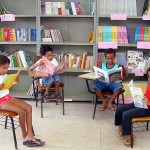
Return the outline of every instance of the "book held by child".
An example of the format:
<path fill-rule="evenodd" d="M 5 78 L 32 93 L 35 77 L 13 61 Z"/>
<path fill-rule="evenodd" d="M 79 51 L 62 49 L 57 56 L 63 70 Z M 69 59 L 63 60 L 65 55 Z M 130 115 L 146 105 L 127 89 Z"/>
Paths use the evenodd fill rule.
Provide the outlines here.
<path fill-rule="evenodd" d="M 7 75 L 6 73 L 4 80 L 3 79 L 2 84 L 4 84 L 4 86 L 2 90 L 6 89 L 10 89 L 11 87 L 17 83 L 16 81 L 19 75 L 21 70 L 17 70 L 19 71 L 15 74 L 11 74 Z"/>
<path fill-rule="evenodd" d="M 122 82 L 120 79 L 122 76 L 122 67 L 120 67 L 114 70 L 108 71 L 103 70 L 95 66 L 93 66 L 95 73 L 99 78 L 100 81 L 109 82 L 107 83 L 113 82 L 117 83 Z"/>
<path fill-rule="evenodd" d="M 129 87 L 133 100 L 135 107 L 144 108 L 144 109 L 148 109 L 148 108 L 145 102 L 144 101 L 144 95 L 141 88 L 137 87 L 134 87 L 133 81 L 132 79 L 129 83 Z"/>
<path fill-rule="evenodd" d="M 43 56 L 42 59 L 42 60 L 44 63 L 44 64 L 40 66 L 40 70 L 41 72 L 45 72 L 49 74 L 51 76 L 58 74 L 59 74 L 63 73 L 66 67 L 67 63 L 65 62 L 64 62 L 60 64 L 59 65 L 57 61 L 53 61 L 53 62 L 48 60 L 47 58 Z"/>

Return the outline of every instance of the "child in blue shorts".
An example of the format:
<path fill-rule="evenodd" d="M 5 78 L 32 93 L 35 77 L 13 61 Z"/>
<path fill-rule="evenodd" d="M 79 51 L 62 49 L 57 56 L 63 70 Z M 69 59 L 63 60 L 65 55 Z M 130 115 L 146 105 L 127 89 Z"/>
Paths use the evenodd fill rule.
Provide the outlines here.
<path fill-rule="evenodd" d="M 49 99 L 50 98 L 49 93 L 50 89 L 53 83 L 54 84 L 55 84 L 56 89 L 55 92 L 55 96 L 57 100 L 57 101 L 61 101 L 62 99 L 62 98 L 59 93 L 59 90 L 60 84 L 62 81 L 60 75 L 53 75 L 55 76 L 51 76 L 43 78 L 42 77 L 42 81 L 41 85 L 46 87 L 46 90 L 44 96 L 44 100 L 46 103 Z M 45 57 L 50 61 L 51 61 L 51 63 L 56 65 L 56 62 L 58 66 L 58 64 L 57 60 L 54 58 L 53 57 L 53 49 L 48 45 L 41 45 L 40 52 L 41 55 Z M 42 59 L 41 59 L 37 61 L 34 65 L 29 68 L 30 71 L 31 69 L 31 71 L 35 69 L 37 71 L 39 71 L 39 66 L 43 64 L 43 63 Z"/>
<path fill-rule="evenodd" d="M 104 111 L 107 107 L 111 110 L 115 110 L 115 109 L 112 103 L 118 95 L 119 95 L 120 91 L 123 87 L 122 83 L 115 83 L 113 82 L 109 83 L 101 81 L 97 81 L 93 83 L 93 88 L 94 88 L 96 93 L 98 96 L 102 101 L 102 105 L 100 109 L 100 111 Z M 102 63 L 102 67 L 101 68 L 106 71 L 114 70 L 118 68 L 118 67 L 122 67 L 122 78 L 121 76 L 120 80 L 124 80 L 125 77 L 127 77 L 127 71 L 124 66 L 119 65 L 115 63 L 116 53 L 113 49 L 109 49 L 105 50 L 105 55 L 106 63 Z M 114 93 L 113 94 L 110 98 L 110 99 L 107 104 L 107 100 L 104 97 L 102 93 L 103 92 L 105 91 L 109 91 Z"/>

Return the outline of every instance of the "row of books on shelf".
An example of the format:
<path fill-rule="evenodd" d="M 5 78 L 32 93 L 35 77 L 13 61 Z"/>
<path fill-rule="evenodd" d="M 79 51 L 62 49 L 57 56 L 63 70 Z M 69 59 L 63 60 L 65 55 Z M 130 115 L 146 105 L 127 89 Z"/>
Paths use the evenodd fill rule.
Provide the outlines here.
<path fill-rule="evenodd" d="M 147 55 L 142 52 L 144 51 L 134 50 L 128 50 L 126 54 L 126 52 L 117 52 L 116 54 L 116 58 L 115 62 L 118 64 L 122 65 L 128 68 L 129 69 L 139 69 L 143 71 L 144 72 L 146 72 L 147 68 L 149 68 L 150 66 L 150 57 Z M 102 64 L 104 62 L 106 62 L 104 54 L 104 52 L 99 52 L 97 56 L 97 65 L 100 69 Z"/>
<path fill-rule="evenodd" d="M 120 44 L 126 43 L 124 44 L 131 43 L 130 38 L 129 29 L 127 27 L 121 26 L 99 26 L 98 29 L 98 42 L 116 42 Z"/>
<path fill-rule="evenodd" d="M 138 41 L 144 42 L 142 41 L 146 42 L 150 42 L 150 27 L 136 27 L 135 35 L 133 43 L 137 44 Z"/>
<path fill-rule="evenodd" d="M 34 41 L 32 42 L 36 41 L 36 29 L 26 28 L 0 28 L 0 41 L 10 41 L 17 42 L 15 41 L 22 42 L 27 42 Z"/>
<path fill-rule="evenodd" d="M 61 33 L 59 29 L 45 29 L 41 30 L 41 41 L 44 42 L 63 42 L 64 41 Z"/>
<path fill-rule="evenodd" d="M 41 2 L 41 15 L 82 15 L 81 7 L 80 6 L 80 2 Z"/>
<path fill-rule="evenodd" d="M 127 14 L 127 16 L 137 16 L 137 4 L 136 0 L 100 0 L 99 3 L 100 3 L 99 6 L 100 7 L 98 11 L 99 11 L 100 15 L 104 15 L 119 14 Z"/>
<path fill-rule="evenodd" d="M 99 26 L 98 29 L 98 42 L 117 42 L 119 44 L 126 44 L 131 43 L 130 36 L 129 28 L 128 27 L 118 26 Z M 137 42 L 150 42 L 150 27 L 145 27 L 141 26 L 143 27 L 136 27 L 135 33 L 133 41 L 134 44 L 137 44 Z"/>
<path fill-rule="evenodd" d="M 12 68 L 15 67 L 26 68 L 32 65 L 33 63 L 33 62 L 27 51 L 28 50 L 15 50 L 15 51 L 11 53 L 1 50 L 0 49 L 0 54 L 3 55 L 7 56 L 10 60 L 10 66 L 8 66 Z"/>

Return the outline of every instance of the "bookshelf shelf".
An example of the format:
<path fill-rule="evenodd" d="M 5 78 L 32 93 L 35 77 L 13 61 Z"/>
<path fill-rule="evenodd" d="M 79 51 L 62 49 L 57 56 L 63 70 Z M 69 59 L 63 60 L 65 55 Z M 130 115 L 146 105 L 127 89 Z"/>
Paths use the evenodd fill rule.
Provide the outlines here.
<path fill-rule="evenodd" d="M 27 68 L 22 68 L 16 67 L 12 67 L 7 70 L 12 70 L 12 71 L 21 69 L 23 71 L 27 71 Z"/>
<path fill-rule="evenodd" d="M 94 18 L 94 16 L 92 15 L 42 15 L 39 17 L 44 18 L 44 17 L 47 18 L 45 17 L 52 18 Z"/>
<path fill-rule="evenodd" d="M 90 72 L 94 71 L 90 69 L 86 69 L 74 68 L 69 68 L 71 69 L 66 69 L 65 72 L 72 73 L 84 73 Z"/>
<path fill-rule="evenodd" d="M 0 45 L 5 44 L 18 45 L 36 45 L 38 43 L 34 42 L 0 42 Z"/>
<path fill-rule="evenodd" d="M 16 18 L 36 18 L 36 15 L 15 15 Z"/>
<path fill-rule="evenodd" d="M 84 46 L 93 46 L 94 44 L 95 43 L 90 44 L 92 43 L 78 42 L 41 42 L 41 44 L 45 44 L 54 45 L 77 45 L 81 46 L 79 45 Z"/>

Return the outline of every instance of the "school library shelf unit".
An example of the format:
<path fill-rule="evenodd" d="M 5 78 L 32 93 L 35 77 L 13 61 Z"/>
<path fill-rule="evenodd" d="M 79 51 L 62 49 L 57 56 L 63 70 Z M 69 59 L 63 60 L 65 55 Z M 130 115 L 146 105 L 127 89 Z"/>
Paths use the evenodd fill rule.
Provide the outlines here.
<path fill-rule="evenodd" d="M 27 50 L 31 58 L 35 56 L 40 54 L 39 51 L 41 45 L 46 44 L 51 45 L 53 49 L 53 53 L 58 54 L 64 53 L 67 54 L 69 53 L 74 54 L 77 56 L 82 55 L 85 51 L 96 57 L 95 49 L 95 43 L 89 43 L 89 39 L 90 31 L 96 30 L 96 15 L 90 15 L 90 0 L 87 1 L 83 0 L 79 0 L 82 13 L 81 15 L 45 15 L 41 14 L 41 1 L 39 0 L 25 0 L 27 1 L 19 0 L 14 0 L 13 2 L 10 0 L 0 0 L 0 4 L 1 4 L 10 12 L 15 14 L 15 22 L 0 22 L 0 28 L 36 28 L 36 41 L 21 42 L 0 41 L 0 49 L 11 53 L 15 50 Z M 84 100 L 88 101 L 92 99 L 91 95 L 87 91 L 85 81 L 78 79 L 78 75 L 92 70 L 90 69 L 71 68 L 66 70 L 62 76 L 65 86 L 65 97 L 75 100 Z M 27 73 L 26 69 L 23 69 L 21 73 L 20 78 L 19 84 L 13 87 L 11 91 L 15 96 L 23 98 L 29 98 L 26 94 L 32 82 Z M 41 37 L 41 29 L 42 25 L 44 29 L 58 29 L 60 30 L 64 40 L 63 42 L 42 42 Z M 9 68 L 9 73 L 13 73 L 20 68 Z M 51 0 L 43 0 L 42 2 L 59 2 L 54 0 L 50 1 Z M 62 2 L 75 2 L 68 0 L 63 0 Z"/>
<path fill-rule="evenodd" d="M 137 44 L 133 43 L 135 32 L 137 26 L 149 27 L 149 21 L 142 20 L 142 11 L 145 0 L 136 0 L 137 8 L 137 16 L 127 16 L 127 20 L 122 21 L 116 20 L 110 20 L 110 14 L 104 14 L 99 11 L 104 9 L 102 9 L 101 5 L 106 0 L 95 0 L 95 10 L 94 15 L 90 15 L 90 2 L 93 0 L 78 0 L 82 11 L 82 15 L 45 15 L 41 14 L 41 1 L 39 0 L 25 0 L 27 1 L 19 0 L 5 0 L 0 0 L 0 4 L 4 5 L 7 10 L 15 14 L 16 19 L 15 22 L 0 22 L 0 28 L 36 28 L 36 41 L 24 42 L 14 42 L 6 41 L 8 42 L 0 41 L 0 49 L 11 53 L 15 50 L 22 49 L 27 50 L 31 58 L 39 54 L 40 45 L 47 44 L 51 45 L 54 50 L 54 53 L 59 54 L 63 53 L 67 54 L 69 53 L 77 55 L 81 55 L 85 52 L 87 52 L 94 57 L 94 65 L 97 65 L 97 60 L 98 52 L 103 52 L 105 49 L 98 49 L 98 26 L 125 26 L 129 28 L 131 43 L 127 44 L 118 44 L 117 53 L 122 52 L 127 53 L 128 50 L 138 50 L 142 51 L 149 56 L 149 50 L 143 49 L 137 49 Z M 86 69 L 72 68 L 67 70 L 62 76 L 65 86 L 65 97 L 75 100 L 91 101 L 93 97 L 88 93 L 86 85 L 85 80 L 79 79 L 77 76 L 86 72 L 91 71 L 91 69 Z M 28 97 L 26 94 L 32 82 L 27 73 L 25 68 L 21 73 L 20 80 L 19 84 L 13 87 L 12 91 L 15 95 L 19 97 L 24 98 Z M 42 42 L 41 37 L 41 27 L 45 29 L 58 29 L 60 30 L 64 40 L 63 42 Z M 95 31 L 94 43 L 88 43 L 90 31 Z M 10 68 L 10 73 L 19 70 L 16 68 Z M 43 0 L 42 2 L 59 2 L 54 0 Z M 106 9 L 105 12 L 110 8 L 110 5 L 106 5 L 104 8 Z M 58 1 L 61 2 L 75 2 L 68 0 Z M 131 0 L 130 5 L 133 1 Z M 117 0 L 114 0 L 115 3 Z"/>

